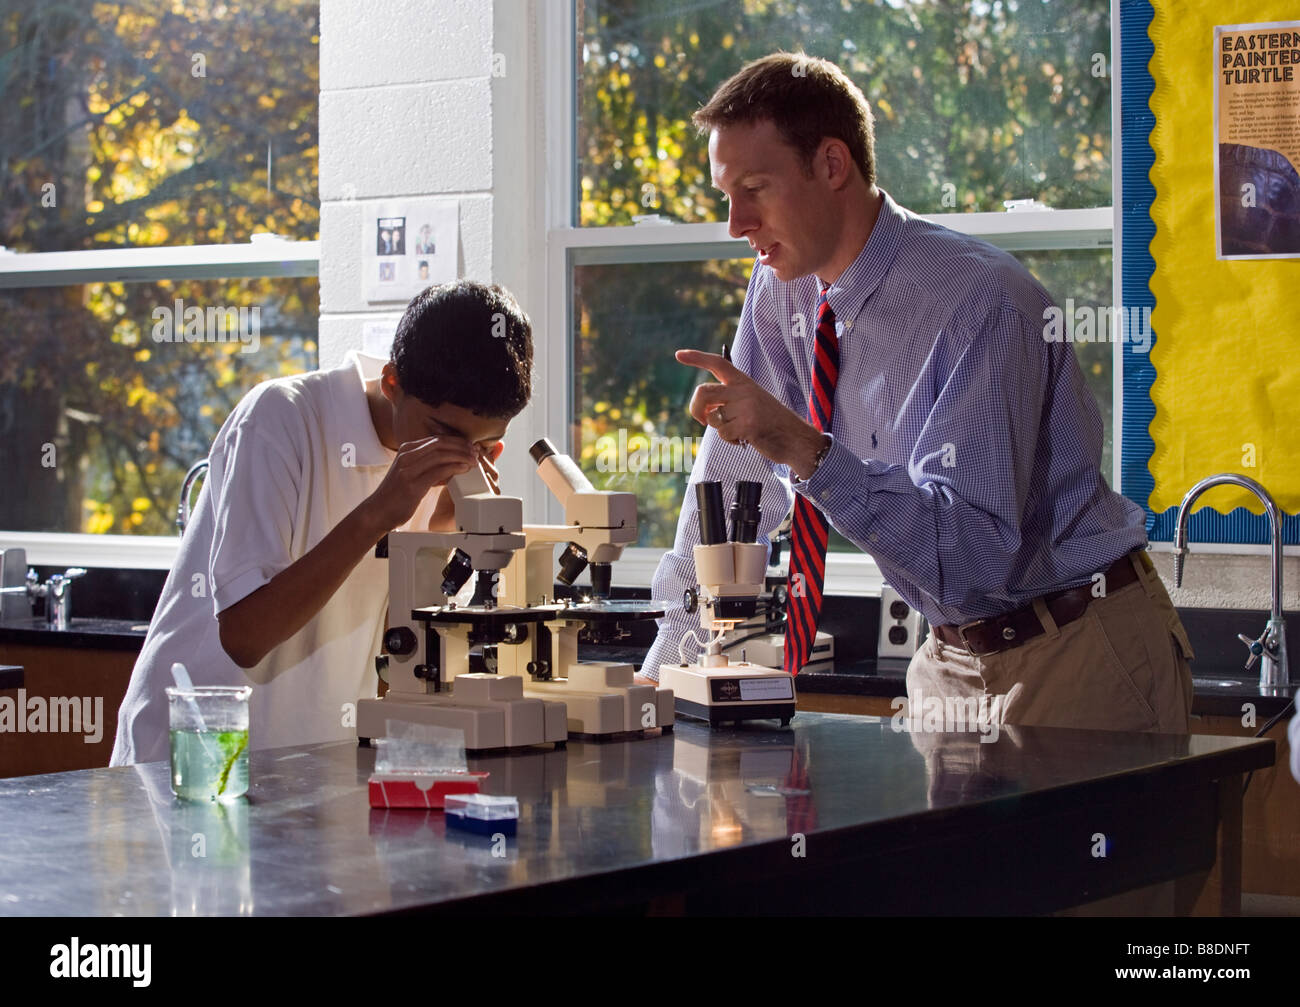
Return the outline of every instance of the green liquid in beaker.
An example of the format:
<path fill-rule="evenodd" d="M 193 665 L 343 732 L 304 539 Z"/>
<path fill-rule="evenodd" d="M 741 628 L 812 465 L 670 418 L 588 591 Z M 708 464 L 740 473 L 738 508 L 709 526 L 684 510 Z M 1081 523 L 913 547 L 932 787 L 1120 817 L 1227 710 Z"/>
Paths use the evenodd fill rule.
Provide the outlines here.
<path fill-rule="evenodd" d="M 181 798 L 191 800 L 228 800 L 246 794 L 249 782 L 248 759 L 248 729 L 224 731 L 170 730 L 172 789 Z"/>

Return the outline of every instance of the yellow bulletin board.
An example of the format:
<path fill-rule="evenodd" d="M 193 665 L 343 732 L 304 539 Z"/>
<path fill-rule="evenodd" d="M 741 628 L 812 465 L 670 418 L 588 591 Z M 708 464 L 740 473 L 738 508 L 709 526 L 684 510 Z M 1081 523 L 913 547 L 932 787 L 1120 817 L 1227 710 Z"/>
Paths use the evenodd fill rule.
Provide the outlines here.
<path fill-rule="evenodd" d="M 1219 138 L 1216 133 L 1216 27 L 1300 20 L 1300 2 L 1273 0 L 1144 0 L 1140 4 L 1121 0 L 1122 244 L 1124 307 L 1152 306 L 1150 321 L 1155 338 L 1145 361 L 1132 345 L 1125 345 L 1122 489 L 1148 511 L 1151 538 L 1171 539 L 1175 512 L 1185 492 L 1198 480 L 1219 472 L 1239 472 L 1262 483 L 1288 515 L 1300 507 L 1300 258 L 1220 258 L 1217 227 Z M 1241 489 L 1217 488 L 1200 498 L 1209 511 L 1194 517 L 1193 538 L 1222 541 L 1268 541 L 1257 498 Z M 1296 518 L 1287 518 L 1287 542 L 1300 541 Z M 1272 187 L 1255 198 L 1285 200 Z M 1279 207 L 1285 212 L 1300 212 L 1299 191 L 1293 205 Z"/>

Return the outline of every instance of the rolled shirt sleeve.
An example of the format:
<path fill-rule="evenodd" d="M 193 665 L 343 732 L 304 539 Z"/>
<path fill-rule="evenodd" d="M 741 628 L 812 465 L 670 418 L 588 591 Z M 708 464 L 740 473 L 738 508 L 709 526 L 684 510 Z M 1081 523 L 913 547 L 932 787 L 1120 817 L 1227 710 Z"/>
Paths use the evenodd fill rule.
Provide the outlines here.
<path fill-rule="evenodd" d="M 286 425 L 301 421 L 292 405 L 273 391 L 262 394 L 236 425 L 223 433 L 211 454 L 207 484 L 215 490 L 209 502 L 214 509 L 214 535 L 209 560 L 209 574 L 215 615 L 222 612 L 260 588 L 294 562 L 293 541 L 304 469 L 288 445 L 301 443 L 302 436 L 288 437 Z"/>

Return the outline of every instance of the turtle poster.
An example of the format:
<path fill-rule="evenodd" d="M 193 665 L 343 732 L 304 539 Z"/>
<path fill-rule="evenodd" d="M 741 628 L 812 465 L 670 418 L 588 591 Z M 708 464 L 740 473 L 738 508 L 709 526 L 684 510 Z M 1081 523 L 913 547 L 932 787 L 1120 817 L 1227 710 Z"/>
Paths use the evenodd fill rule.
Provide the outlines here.
<path fill-rule="evenodd" d="M 1215 153 L 1217 258 L 1300 258 L 1300 21 L 1215 26 L 1214 32 L 1215 82 Z"/>

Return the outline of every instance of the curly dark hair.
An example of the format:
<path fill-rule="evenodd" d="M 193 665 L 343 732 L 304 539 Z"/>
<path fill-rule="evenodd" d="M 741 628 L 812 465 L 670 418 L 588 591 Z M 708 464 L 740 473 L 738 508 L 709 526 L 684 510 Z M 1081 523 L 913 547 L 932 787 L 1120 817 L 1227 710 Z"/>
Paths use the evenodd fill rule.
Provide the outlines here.
<path fill-rule="evenodd" d="M 520 413 L 530 400 L 533 351 L 530 320 L 511 293 L 503 287 L 467 280 L 428 287 L 410 302 L 397 328 L 390 357 L 402 390 L 433 407 L 449 403 L 486 417 L 509 419 Z"/>

